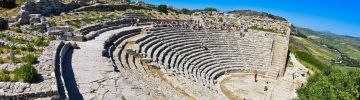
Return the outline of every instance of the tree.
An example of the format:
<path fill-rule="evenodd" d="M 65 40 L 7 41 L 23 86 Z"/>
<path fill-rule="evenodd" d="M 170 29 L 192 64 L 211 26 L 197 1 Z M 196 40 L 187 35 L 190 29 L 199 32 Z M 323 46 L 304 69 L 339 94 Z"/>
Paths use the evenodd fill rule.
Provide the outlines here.
<path fill-rule="evenodd" d="M 12 8 L 16 7 L 16 0 L 0 0 L 1 4 L 0 2 L 0 7 L 5 8 Z"/>
<path fill-rule="evenodd" d="M 207 12 L 213 11 L 217 12 L 219 11 L 215 8 L 209 7 L 207 8 L 205 8 L 204 11 L 209 11 Z"/>
<path fill-rule="evenodd" d="M 157 8 L 158 11 L 161 12 L 165 13 L 166 15 L 168 13 L 167 9 L 167 5 L 160 4 Z"/>
<path fill-rule="evenodd" d="M 8 23 L 5 19 L 0 17 L 0 31 L 5 30 L 8 28 Z"/>
<path fill-rule="evenodd" d="M 180 10 L 180 13 L 185 14 L 189 14 L 187 15 L 191 14 L 191 11 L 189 9 L 185 8 L 184 8 Z"/>

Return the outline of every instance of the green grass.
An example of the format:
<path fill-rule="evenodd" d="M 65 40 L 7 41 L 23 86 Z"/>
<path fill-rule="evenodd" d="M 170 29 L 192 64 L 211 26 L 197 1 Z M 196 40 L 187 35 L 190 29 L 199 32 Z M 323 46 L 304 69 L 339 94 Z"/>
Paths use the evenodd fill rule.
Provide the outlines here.
<path fill-rule="evenodd" d="M 326 47 L 322 45 L 315 43 L 312 41 L 308 39 L 297 37 L 291 36 L 290 41 L 289 50 L 297 56 L 299 55 L 302 56 L 301 53 L 305 53 L 305 55 L 312 56 L 314 60 L 315 59 L 318 59 L 318 62 L 320 62 L 328 66 L 332 65 L 331 59 L 332 60 L 337 59 L 337 55 L 332 51 Z M 307 63 L 304 61 L 302 61 L 302 63 Z M 307 65 L 310 66 L 312 65 Z M 298 53 L 300 54 L 297 54 Z"/>
<path fill-rule="evenodd" d="M 359 61 L 360 61 L 360 43 L 359 38 L 351 37 L 342 36 L 333 34 L 334 33 L 329 33 L 319 32 L 304 28 L 298 28 L 300 32 L 308 36 L 309 38 L 318 43 L 325 44 L 336 48 L 341 52 L 345 54 L 351 58 L 356 60 Z"/>
<path fill-rule="evenodd" d="M 294 54 L 299 61 L 311 70 L 316 73 L 308 79 L 308 83 L 303 87 L 297 90 L 298 95 L 298 99 L 303 100 L 351 100 L 360 99 L 360 69 L 352 67 L 349 67 L 343 64 L 334 64 L 330 61 L 337 58 L 336 54 L 330 49 L 324 46 L 320 43 L 312 38 L 308 39 L 299 37 L 291 36 L 289 48 L 290 52 Z"/>

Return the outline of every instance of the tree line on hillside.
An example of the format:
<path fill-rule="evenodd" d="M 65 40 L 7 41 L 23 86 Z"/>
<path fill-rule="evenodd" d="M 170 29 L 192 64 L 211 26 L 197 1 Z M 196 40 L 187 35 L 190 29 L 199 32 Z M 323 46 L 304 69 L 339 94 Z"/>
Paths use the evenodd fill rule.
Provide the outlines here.
<path fill-rule="evenodd" d="M 201 9 L 190 10 L 186 8 L 183 8 L 179 10 L 176 10 L 177 13 L 185 14 L 190 15 L 195 12 L 199 12 L 204 11 L 209 12 L 213 11 L 218 12 L 218 10 L 216 8 L 208 7 L 207 8 Z M 156 9 L 160 12 L 166 13 L 167 14 L 169 9 L 167 5 L 161 4 L 157 6 Z"/>

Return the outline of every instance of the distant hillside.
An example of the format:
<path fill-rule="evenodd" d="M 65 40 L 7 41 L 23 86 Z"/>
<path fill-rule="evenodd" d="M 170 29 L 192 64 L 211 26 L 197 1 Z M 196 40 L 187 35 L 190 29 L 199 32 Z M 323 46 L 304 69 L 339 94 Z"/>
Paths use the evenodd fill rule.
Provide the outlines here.
<path fill-rule="evenodd" d="M 241 15 L 246 16 L 255 16 L 253 15 L 258 16 L 267 17 L 278 20 L 287 21 L 285 18 L 278 16 L 273 15 L 265 12 L 261 12 L 249 10 L 235 10 L 233 11 L 229 11 L 228 13 Z"/>
<path fill-rule="evenodd" d="M 313 41 L 322 45 L 324 45 L 333 50 L 341 56 L 341 58 L 336 62 L 340 63 L 341 62 L 349 66 L 356 67 L 360 67 L 360 63 L 359 65 L 360 59 L 360 38 L 358 37 L 345 36 L 341 35 L 337 35 L 333 33 L 329 32 L 324 32 L 314 31 L 310 29 L 304 28 L 297 28 L 299 32 L 300 33 L 306 35 L 308 39 L 313 40 Z"/>
<path fill-rule="evenodd" d="M 360 54 L 358 46 L 359 46 L 359 38 L 355 37 L 337 35 L 330 32 L 324 32 L 314 31 L 310 29 L 294 27 L 295 30 L 290 39 L 289 49 L 291 53 L 295 54 L 297 59 L 308 68 L 315 72 L 308 80 L 308 83 L 303 87 L 297 90 L 299 100 L 329 100 L 333 99 L 348 100 L 360 100 L 360 68 L 358 59 Z"/>

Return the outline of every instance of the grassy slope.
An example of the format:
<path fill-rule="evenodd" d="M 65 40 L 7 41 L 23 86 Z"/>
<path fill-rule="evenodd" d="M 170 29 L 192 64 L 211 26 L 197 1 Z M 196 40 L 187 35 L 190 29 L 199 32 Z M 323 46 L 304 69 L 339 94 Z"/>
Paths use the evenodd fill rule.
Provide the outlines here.
<path fill-rule="evenodd" d="M 312 70 L 316 72 L 319 72 L 321 69 L 316 65 L 320 65 L 331 66 L 332 64 L 330 61 L 337 58 L 337 56 L 329 49 L 321 45 L 319 45 L 315 43 L 310 40 L 304 38 L 293 36 L 291 36 L 290 40 L 290 44 L 289 46 L 290 52 L 296 55 L 300 61 L 301 62 L 306 66 Z"/>
<path fill-rule="evenodd" d="M 298 28 L 300 33 L 301 33 L 307 36 L 307 38 L 299 37 L 295 36 L 291 36 L 289 48 L 291 52 L 298 56 L 301 54 L 296 54 L 300 52 L 306 53 L 320 63 L 326 66 L 337 66 L 344 70 L 349 69 L 348 66 L 339 64 L 333 64 L 330 60 L 335 60 L 339 58 L 339 56 L 335 52 L 324 45 L 322 44 L 326 44 L 334 47 L 353 59 L 360 61 L 360 39 L 358 38 L 343 36 L 332 34 L 331 33 L 317 32 L 309 29 L 303 28 Z M 310 61 L 305 61 L 300 59 L 300 61 L 313 70 L 317 71 L 318 70 L 319 72 L 318 66 L 314 66 L 317 64 Z"/>
<path fill-rule="evenodd" d="M 360 99 L 360 77 L 357 75 L 360 73 L 360 69 L 356 67 L 350 67 L 343 65 L 334 64 L 330 61 L 338 58 L 334 50 L 329 49 L 329 48 L 322 44 L 320 40 L 325 41 L 325 40 L 330 41 L 335 41 L 325 38 L 321 37 L 316 34 L 306 34 L 307 38 L 299 37 L 295 36 L 291 36 L 289 48 L 290 52 L 295 54 L 298 60 L 303 64 L 310 69 L 316 73 L 310 77 L 307 84 L 303 87 L 297 90 L 298 95 L 298 99 L 303 100 L 351 100 Z M 348 40 L 350 45 L 355 43 L 351 40 Z M 333 42 L 333 45 L 339 45 L 338 42 Z M 345 39 L 340 37 L 339 37 L 336 39 Z M 341 49 L 335 46 L 334 46 L 336 49 Z"/>
<path fill-rule="evenodd" d="M 329 45 L 336 48 L 347 55 L 348 56 L 353 59 L 360 61 L 360 38 L 344 36 L 336 35 L 332 33 L 320 32 L 318 32 L 303 28 L 300 28 L 300 32 L 306 35 L 311 39 L 319 43 L 321 43 Z"/>

